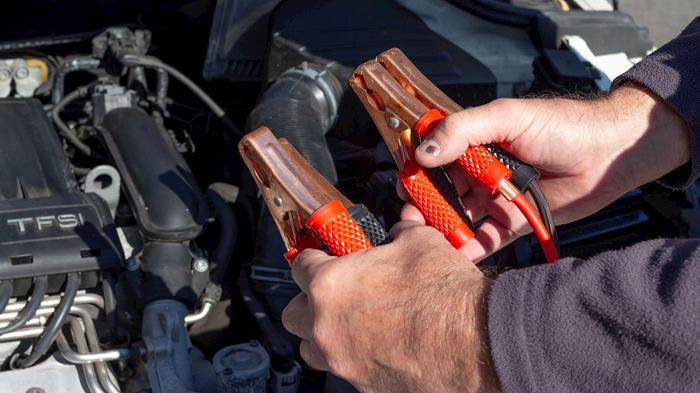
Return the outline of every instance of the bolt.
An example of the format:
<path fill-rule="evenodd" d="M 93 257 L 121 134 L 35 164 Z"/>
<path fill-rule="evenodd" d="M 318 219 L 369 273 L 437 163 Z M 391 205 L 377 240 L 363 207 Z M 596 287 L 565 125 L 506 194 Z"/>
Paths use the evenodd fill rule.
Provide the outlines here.
<path fill-rule="evenodd" d="M 132 272 L 138 270 L 140 267 L 140 263 L 137 258 L 132 257 L 127 260 L 126 267 L 127 270 Z"/>
<path fill-rule="evenodd" d="M 399 127 L 400 124 L 399 119 L 395 118 L 397 117 L 392 117 L 389 119 L 389 123 L 390 127 L 395 128 Z"/>
<path fill-rule="evenodd" d="M 277 197 L 273 198 L 273 201 L 276 206 L 281 207 L 282 203 L 282 199 L 280 197 Z"/>
<path fill-rule="evenodd" d="M 198 258 L 193 261 L 193 268 L 196 272 L 203 273 L 208 271 L 209 267 L 208 261 L 202 258 Z"/>
<path fill-rule="evenodd" d="M 7 69 L 0 69 L 0 81 L 4 82 L 10 80 L 11 76 L 11 74 L 9 70 Z"/>
<path fill-rule="evenodd" d="M 29 72 L 28 68 L 24 67 L 20 67 L 22 68 L 18 68 L 15 72 L 15 77 L 18 79 L 24 79 L 28 77 L 29 76 Z"/>
<path fill-rule="evenodd" d="M 26 393 L 45 393 L 47 392 L 43 389 L 38 387 L 33 387 L 26 390 Z"/>

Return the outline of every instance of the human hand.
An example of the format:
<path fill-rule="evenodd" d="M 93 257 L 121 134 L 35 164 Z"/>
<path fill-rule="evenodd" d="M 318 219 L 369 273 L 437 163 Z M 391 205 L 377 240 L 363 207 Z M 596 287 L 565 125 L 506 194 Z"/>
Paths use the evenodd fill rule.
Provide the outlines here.
<path fill-rule="evenodd" d="M 539 182 L 548 200 L 557 224 L 568 223 L 596 212 L 629 190 L 656 179 L 687 162 L 690 156 L 687 130 L 684 120 L 662 101 L 643 88 L 627 85 L 613 91 L 608 97 L 591 100 L 549 99 L 501 99 L 480 107 L 469 109 L 447 116 L 428 139 L 416 149 L 416 159 L 425 168 L 452 163 L 467 147 L 497 142 L 523 161 L 539 168 L 543 176 Z M 523 216 L 514 205 L 481 187 L 456 165 L 447 169 L 473 221 L 484 220 L 476 231 L 476 236 L 460 249 L 473 261 L 481 260 L 531 230 Z M 401 219 L 425 222 L 415 207 L 406 204 L 402 212 Z"/>
<path fill-rule="evenodd" d="M 309 365 L 320 370 L 327 370 L 349 381 L 363 393 L 410 393 L 485 392 L 498 391 L 498 385 L 488 348 L 486 302 L 491 283 L 473 264 L 451 246 L 437 230 L 405 220 L 392 228 L 393 243 L 339 257 L 331 257 L 319 250 L 305 250 L 295 261 L 291 273 L 303 292 L 290 302 L 281 317 L 285 328 L 302 339 L 300 350 L 302 356 Z"/>

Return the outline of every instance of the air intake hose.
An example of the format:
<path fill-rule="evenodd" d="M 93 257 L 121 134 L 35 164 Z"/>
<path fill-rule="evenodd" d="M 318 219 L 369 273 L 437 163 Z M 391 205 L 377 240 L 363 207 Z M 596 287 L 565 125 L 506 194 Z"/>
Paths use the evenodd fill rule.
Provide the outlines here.
<path fill-rule="evenodd" d="M 275 81 L 261 97 L 257 105 L 248 118 L 246 129 L 251 131 L 261 126 L 266 126 L 279 138 L 284 137 L 324 176 L 334 185 L 338 180 L 333 160 L 324 136 L 336 122 L 338 107 L 342 92 L 342 86 L 336 77 L 325 67 L 315 64 L 304 63 L 299 66 L 288 69 Z"/>

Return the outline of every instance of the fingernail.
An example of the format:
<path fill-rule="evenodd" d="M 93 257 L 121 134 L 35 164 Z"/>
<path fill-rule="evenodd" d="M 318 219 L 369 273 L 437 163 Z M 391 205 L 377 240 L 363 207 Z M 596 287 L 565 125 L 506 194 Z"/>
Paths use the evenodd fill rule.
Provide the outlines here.
<path fill-rule="evenodd" d="M 431 139 L 426 139 L 428 140 L 423 141 L 419 147 L 418 149 L 422 152 L 431 156 L 436 157 L 440 154 L 441 149 L 438 143 Z"/>

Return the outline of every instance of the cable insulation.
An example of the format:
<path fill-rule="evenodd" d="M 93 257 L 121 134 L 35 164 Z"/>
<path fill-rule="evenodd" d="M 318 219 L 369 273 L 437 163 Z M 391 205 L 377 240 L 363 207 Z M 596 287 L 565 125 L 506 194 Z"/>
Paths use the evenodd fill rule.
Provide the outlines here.
<path fill-rule="evenodd" d="M 34 279 L 34 287 L 30 299 L 14 321 L 5 326 L 0 329 L 0 336 L 18 329 L 22 327 L 33 317 L 40 306 L 46 292 L 48 284 L 48 276 L 39 276 Z"/>
<path fill-rule="evenodd" d="M 533 229 L 535 234 L 539 241 L 548 263 L 551 263 L 559 259 L 559 256 L 552 239 L 547 229 L 536 211 L 522 193 L 518 193 L 511 201 L 518 207 L 530 224 Z"/>
<path fill-rule="evenodd" d="M 537 182 L 534 181 L 529 184 L 527 189 L 530 193 L 534 200 L 540 216 L 542 220 L 549 232 L 555 247 L 555 248 L 559 254 L 560 251 L 558 235 L 555 223 L 548 203 L 544 193 Z"/>
<path fill-rule="evenodd" d="M 56 309 L 46 329 L 40 338 L 34 346 L 30 355 L 17 361 L 17 365 L 22 368 L 26 368 L 35 364 L 48 350 L 55 339 L 67 318 L 81 282 L 80 273 L 69 273 L 67 276 L 65 291 L 60 303 Z"/>

